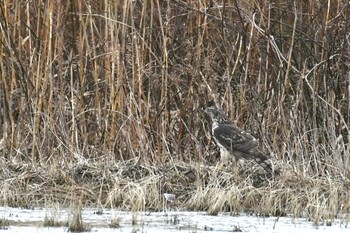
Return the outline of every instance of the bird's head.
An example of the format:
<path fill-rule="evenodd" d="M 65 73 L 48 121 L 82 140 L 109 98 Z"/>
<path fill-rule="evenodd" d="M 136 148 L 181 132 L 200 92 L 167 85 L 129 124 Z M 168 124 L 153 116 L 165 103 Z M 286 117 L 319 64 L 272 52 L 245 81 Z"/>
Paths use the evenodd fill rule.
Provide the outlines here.
<path fill-rule="evenodd" d="M 210 116 L 212 120 L 217 119 L 221 116 L 223 115 L 222 111 L 215 106 L 211 106 L 207 108 L 203 111 Z"/>
<path fill-rule="evenodd" d="M 226 116 L 223 111 L 218 108 L 215 106 L 210 106 L 204 110 L 205 113 L 209 115 L 213 123 L 227 124 L 231 124 L 232 123 L 230 119 L 226 117 Z"/>

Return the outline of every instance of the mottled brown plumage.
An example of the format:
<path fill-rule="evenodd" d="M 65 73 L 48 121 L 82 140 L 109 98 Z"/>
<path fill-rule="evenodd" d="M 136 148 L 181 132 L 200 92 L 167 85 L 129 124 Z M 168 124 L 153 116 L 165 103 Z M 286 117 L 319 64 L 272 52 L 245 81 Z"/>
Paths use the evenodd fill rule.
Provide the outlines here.
<path fill-rule="evenodd" d="M 219 147 L 221 151 L 221 160 L 229 159 L 226 157 L 234 157 L 236 161 L 242 158 L 248 160 L 253 160 L 261 166 L 269 174 L 273 174 L 271 162 L 268 159 L 259 149 L 259 144 L 258 140 L 251 135 L 245 131 L 236 126 L 221 110 L 214 106 L 209 107 L 204 111 L 211 117 L 212 123 L 212 134 L 216 143 Z"/>

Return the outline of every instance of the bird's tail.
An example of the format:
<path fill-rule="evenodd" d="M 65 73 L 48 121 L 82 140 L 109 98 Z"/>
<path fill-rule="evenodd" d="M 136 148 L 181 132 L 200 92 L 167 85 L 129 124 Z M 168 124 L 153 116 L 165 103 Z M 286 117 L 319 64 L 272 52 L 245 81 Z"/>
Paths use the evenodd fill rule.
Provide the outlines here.
<path fill-rule="evenodd" d="M 254 161 L 260 165 L 269 175 L 277 175 L 279 174 L 277 170 L 274 170 L 271 162 L 263 153 L 259 151 L 254 157 Z"/>

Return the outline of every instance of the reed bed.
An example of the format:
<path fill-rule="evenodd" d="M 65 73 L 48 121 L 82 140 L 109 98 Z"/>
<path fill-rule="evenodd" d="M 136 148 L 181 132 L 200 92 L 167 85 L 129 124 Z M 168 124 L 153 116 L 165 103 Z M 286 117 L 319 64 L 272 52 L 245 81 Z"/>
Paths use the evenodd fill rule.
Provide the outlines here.
<path fill-rule="evenodd" d="M 84 200 L 84 204 L 118 207 L 131 210 L 162 209 L 163 193 L 173 193 L 178 196 L 173 206 L 197 210 L 205 210 L 212 214 L 222 211 L 237 213 L 244 211 L 261 214 L 307 216 L 314 219 L 338 217 L 349 212 L 349 179 L 350 171 L 349 140 L 349 72 L 350 56 L 349 23 L 350 7 L 347 1 L 245 1 L 237 0 L 215 1 L 178 1 L 84 0 L 24 1 L 1 0 L 0 9 L 0 112 L 0 151 L 1 155 L 0 204 L 18 206 L 42 205 L 48 200 L 69 205 L 70 201 Z M 228 167 L 219 169 L 216 165 L 220 156 L 210 134 L 210 125 L 202 109 L 213 103 L 218 104 L 241 127 L 251 131 L 260 141 L 262 147 L 281 171 L 280 176 L 265 180 L 260 170 L 248 162 L 241 164 L 239 177 Z"/>

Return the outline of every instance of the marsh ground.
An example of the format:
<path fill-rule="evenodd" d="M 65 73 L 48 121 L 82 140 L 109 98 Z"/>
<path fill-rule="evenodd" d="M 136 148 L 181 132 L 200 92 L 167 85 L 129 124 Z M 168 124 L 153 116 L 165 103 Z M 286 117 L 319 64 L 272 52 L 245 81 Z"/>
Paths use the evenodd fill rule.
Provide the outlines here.
<path fill-rule="evenodd" d="M 127 212 L 108 209 L 105 209 L 102 214 L 95 214 L 99 209 L 87 208 L 82 212 L 82 217 L 85 225 L 89 226 L 89 232 L 194 232 L 261 232 L 259 233 L 284 232 L 316 233 L 325 232 L 349 232 L 349 216 L 345 219 L 335 219 L 327 221 L 321 221 L 316 225 L 304 218 L 280 217 L 265 217 L 242 214 L 234 216 L 227 213 L 223 213 L 216 216 L 209 215 L 204 212 L 190 212 L 178 211 L 158 212 Z M 0 230 L 7 230 L 4 232 L 49 232 L 54 233 L 67 231 L 67 226 L 45 227 L 42 225 L 45 218 L 49 216 L 55 218 L 56 221 L 67 222 L 71 219 L 71 211 L 67 209 L 35 209 L 29 210 L 14 208 L 0 208 L 0 214 L 10 222 L 10 226 L 2 227 Z M 111 222 L 118 217 L 119 226 L 110 227 Z"/>
<path fill-rule="evenodd" d="M 111 208 L 137 212 L 162 210 L 164 193 L 175 194 L 177 198 L 172 205 L 180 210 L 203 211 L 214 216 L 223 212 L 238 213 L 250 213 L 261 216 L 278 216 L 305 217 L 316 223 L 339 218 L 350 212 L 350 151 L 349 146 L 350 82 L 349 75 L 350 53 L 350 7 L 348 1 L 298 0 L 293 1 L 213 0 L 188 1 L 80 0 L 39 0 L 25 1 L 1 0 L 0 9 L 0 205 L 5 206 L 31 208 L 50 208 L 55 205 L 77 209 L 86 207 Z M 260 168 L 248 161 L 241 164 L 238 174 L 233 173 L 230 166 L 219 169 L 217 165 L 219 154 L 211 135 L 210 124 L 202 110 L 214 102 L 239 126 L 249 131 L 259 140 L 261 148 L 281 172 L 279 176 L 266 179 Z"/>

